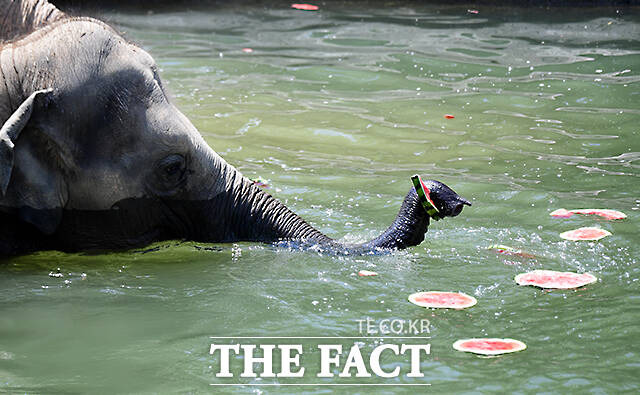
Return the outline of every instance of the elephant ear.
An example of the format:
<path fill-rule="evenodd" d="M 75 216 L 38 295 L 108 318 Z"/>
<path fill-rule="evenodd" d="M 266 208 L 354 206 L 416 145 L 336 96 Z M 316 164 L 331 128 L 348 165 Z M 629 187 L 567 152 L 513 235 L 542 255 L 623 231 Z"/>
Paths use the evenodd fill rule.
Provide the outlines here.
<path fill-rule="evenodd" d="M 0 190 L 3 196 L 6 194 L 14 164 L 14 154 L 15 142 L 31 118 L 34 108 L 43 102 L 43 100 L 51 95 L 52 89 L 39 90 L 31 94 L 6 121 L 0 130 Z"/>
<path fill-rule="evenodd" d="M 53 89 L 38 90 L 31 94 L 5 122 L 0 129 L 0 202 L 3 206 L 15 209 L 21 219 L 34 225 L 42 232 L 48 234 L 53 233 L 59 224 L 62 217 L 62 210 L 63 204 L 62 177 L 59 171 L 48 157 L 42 144 L 42 136 L 38 136 L 36 129 L 40 130 L 39 124 L 47 119 L 47 110 L 53 95 Z"/>

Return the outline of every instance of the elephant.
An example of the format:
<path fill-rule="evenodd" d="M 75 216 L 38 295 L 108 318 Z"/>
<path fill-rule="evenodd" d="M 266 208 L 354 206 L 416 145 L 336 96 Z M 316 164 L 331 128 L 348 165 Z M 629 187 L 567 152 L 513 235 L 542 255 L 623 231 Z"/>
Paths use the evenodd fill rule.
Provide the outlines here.
<path fill-rule="evenodd" d="M 11 256 L 40 250 L 91 251 L 125 250 L 168 239 L 222 243 L 239 241 L 287 244 L 330 252 L 364 254 L 405 248 L 422 242 L 430 222 L 414 188 L 409 190 L 393 223 L 379 237 L 361 244 L 343 244 L 321 233 L 230 165 L 209 146 L 192 123 L 170 101 L 153 58 L 145 51 L 124 39 L 116 30 L 99 20 L 87 17 L 69 17 L 45 0 L 0 0 L 1 39 L 0 50 L 0 243 L 0 256 Z M 431 180 L 425 182 L 442 217 L 455 217 L 470 203 L 441 182 Z"/>

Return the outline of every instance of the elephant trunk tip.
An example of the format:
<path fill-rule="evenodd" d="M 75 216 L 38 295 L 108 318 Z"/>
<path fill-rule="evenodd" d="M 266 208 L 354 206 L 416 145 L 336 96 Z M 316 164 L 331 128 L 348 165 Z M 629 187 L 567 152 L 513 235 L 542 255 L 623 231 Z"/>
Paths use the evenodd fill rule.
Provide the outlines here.
<path fill-rule="evenodd" d="M 472 203 L 467 200 L 463 198 L 459 197 L 458 201 L 454 202 L 454 206 L 452 210 L 451 211 L 451 215 L 449 216 L 453 217 L 458 216 L 462 211 L 465 205 L 470 206 L 472 206 Z"/>

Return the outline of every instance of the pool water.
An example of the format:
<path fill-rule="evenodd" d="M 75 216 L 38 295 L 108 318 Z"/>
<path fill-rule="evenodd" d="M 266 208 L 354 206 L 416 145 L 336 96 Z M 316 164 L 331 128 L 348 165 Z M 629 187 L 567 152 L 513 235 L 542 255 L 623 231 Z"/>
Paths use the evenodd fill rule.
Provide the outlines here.
<path fill-rule="evenodd" d="M 332 390 L 353 392 L 520 393 L 630 393 L 640 391 L 640 283 L 638 220 L 640 216 L 640 15 L 637 8 L 514 8 L 372 3 L 327 2 L 314 12 L 293 10 L 287 2 L 264 5 L 219 5 L 187 9 L 101 9 L 93 12 L 153 55 L 176 105 L 189 117 L 213 148 L 248 177 L 261 177 L 269 183 L 268 191 L 330 237 L 357 243 L 376 236 L 392 222 L 415 173 L 444 182 L 473 203 L 458 217 L 432 223 L 422 245 L 383 256 L 332 256 L 253 243 L 219 244 L 167 241 L 131 251 L 105 254 L 69 254 L 51 251 L 8 259 L 0 267 L 0 391 L 36 393 L 296 392 L 325 393 Z M 399 365 L 403 373 L 395 378 L 318 378 L 315 374 L 320 362 L 313 350 L 321 340 L 352 346 L 354 336 L 365 354 L 378 344 L 416 343 L 416 339 L 381 339 L 360 329 L 364 319 L 374 323 L 426 320 L 430 354 L 421 359 L 422 378 L 406 378 L 410 360 L 385 354 L 382 367 L 388 371 Z M 215 336 L 251 337 L 331 337 L 335 339 L 242 340 L 254 344 L 283 342 L 303 344 L 303 364 L 310 370 L 304 378 L 216 378 L 220 359 L 208 353 Z M 599 281 L 579 289 L 550 291 L 515 285 L 515 274 L 537 269 L 593 273 Z M 453 342 L 468 337 L 508 337 L 527 343 L 525 351 L 487 359 L 453 350 Z M 478 298 L 478 305 L 466 310 L 429 310 L 408 303 L 410 293 L 429 290 L 460 291 Z M 561 220 L 548 215 L 558 208 L 609 208 L 626 212 L 628 219 L 612 221 L 586 215 Z M 599 242 L 562 241 L 559 233 L 584 226 L 597 226 L 613 233 Z M 511 246 L 535 257 L 500 254 L 486 248 L 496 243 Z M 364 278 L 355 274 L 363 268 L 379 275 Z M 379 386 L 334 386 L 354 383 L 383 384 Z M 232 357 L 233 368 L 242 367 L 241 357 Z M 271 386 L 276 383 L 325 385 Z"/>

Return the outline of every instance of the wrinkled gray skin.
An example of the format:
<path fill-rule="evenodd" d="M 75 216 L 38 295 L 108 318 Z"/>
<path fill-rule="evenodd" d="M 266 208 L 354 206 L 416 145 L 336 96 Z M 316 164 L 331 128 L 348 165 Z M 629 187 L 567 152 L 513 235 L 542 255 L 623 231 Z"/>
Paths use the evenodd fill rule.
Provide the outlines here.
<path fill-rule="evenodd" d="M 410 190 L 394 223 L 378 238 L 360 245 L 342 245 L 322 234 L 243 176 L 208 146 L 191 122 L 169 101 L 152 57 L 141 49 L 127 42 L 114 30 L 102 22 L 87 18 L 68 18 L 44 0 L 0 1 L 0 18 L 4 43 L 0 47 L 0 222 L 0 255 L 13 255 L 41 249 L 79 250 L 131 248 L 164 239 L 183 239 L 208 242 L 256 241 L 265 242 L 287 242 L 299 246 L 341 253 L 365 253 L 403 248 L 421 243 L 430 219 L 419 204 L 415 190 Z M 443 184 L 430 180 L 431 196 L 444 216 L 457 216 L 467 202 Z"/>

